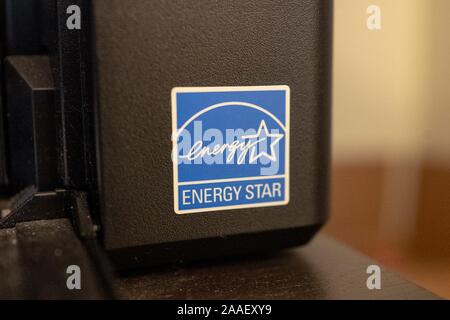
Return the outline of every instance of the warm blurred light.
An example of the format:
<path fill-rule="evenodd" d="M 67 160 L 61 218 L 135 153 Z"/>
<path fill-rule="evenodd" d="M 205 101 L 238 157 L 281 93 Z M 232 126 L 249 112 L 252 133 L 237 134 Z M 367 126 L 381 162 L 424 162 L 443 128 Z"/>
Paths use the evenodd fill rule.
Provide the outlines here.
<path fill-rule="evenodd" d="M 333 217 L 327 228 L 328 232 L 384 262 L 432 290 L 450 298 L 450 65 L 450 18 L 450 0 L 381 0 L 377 1 L 355 0 L 335 0 L 334 99 L 334 150 L 334 171 L 332 211 Z M 382 14 L 382 30 L 372 32 L 366 28 L 367 7 L 374 4 L 380 6 Z"/>

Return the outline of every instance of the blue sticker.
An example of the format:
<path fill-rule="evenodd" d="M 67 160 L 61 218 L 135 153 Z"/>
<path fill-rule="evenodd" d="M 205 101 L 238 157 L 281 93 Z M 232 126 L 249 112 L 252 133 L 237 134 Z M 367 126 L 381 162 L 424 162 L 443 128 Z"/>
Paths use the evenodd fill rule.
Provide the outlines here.
<path fill-rule="evenodd" d="M 178 214 L 259 207 L 287 205 L 289 201 L 289 130 L 290 90 L 288 86 L 263 86 L 261 87 L 230 87 L 176 88 L 172 90 L 173 151 L 172 158 L 174 165 L 174 210 Z"/>

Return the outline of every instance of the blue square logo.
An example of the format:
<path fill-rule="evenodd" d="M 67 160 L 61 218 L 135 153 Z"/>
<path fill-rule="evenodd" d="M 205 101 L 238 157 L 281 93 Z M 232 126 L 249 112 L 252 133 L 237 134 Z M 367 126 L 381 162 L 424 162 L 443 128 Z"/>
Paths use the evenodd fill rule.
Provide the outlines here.
<path fill-rule="evenodd" d="M 288 205 L 289 199 L 289 142 L 290 90 L 288 86 L 261 86 L 259 87 L 216 87 L 174 88 L 172 92 L 173 150 L 172 149 L 174 192 L 174 211 L 179 214 L 259 207 Z"/>

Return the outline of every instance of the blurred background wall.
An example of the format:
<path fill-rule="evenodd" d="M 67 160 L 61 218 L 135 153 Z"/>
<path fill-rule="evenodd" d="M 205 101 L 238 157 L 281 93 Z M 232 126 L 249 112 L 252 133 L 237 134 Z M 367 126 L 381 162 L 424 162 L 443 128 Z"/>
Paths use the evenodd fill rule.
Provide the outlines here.
<path fill-rule="evenodd" d="M 334 79 L 333 166 L 332 218 L 326 229 L 328 233 L 382 262 L 387 267 L 397 271 L 419 284 L 450 299 L 450 17 L 450 0 L 335 0 Z M 368 30 L 366 23 L 369 16 L 366 10 L 371 4 L 381 7 L 381 30 Z"/>

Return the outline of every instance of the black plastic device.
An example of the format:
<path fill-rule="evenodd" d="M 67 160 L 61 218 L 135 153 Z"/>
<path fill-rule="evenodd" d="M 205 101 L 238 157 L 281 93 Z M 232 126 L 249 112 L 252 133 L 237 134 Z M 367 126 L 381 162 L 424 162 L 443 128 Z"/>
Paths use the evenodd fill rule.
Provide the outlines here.
<path fill-rule="evenodd" d="M 327 220 L 330 143 L 330 103 L 332 16 L 332 1 L 312 0 L 222 0 L 35 0 L 32 8 L 22 0 L 2 0 L 4 18 L 2 81 L 4 156 L 1 178 L 5 196 L 13 197 L 0 226 L 9 227 L 18 222 L 79 214 L 73 209 L 74 197 L 81 192 L 87 194 L 90 213 L 88 219 L 95 236 L 117 266 L 123 268 L 275 250 L 307 243 Z M 240 88 L 256 88 L 279 87 L 289 88 L 290 117 L 288 153 L 289 171 L 289 201 L 281 205 L 245 206 L 228 210 L 207 210 L 185 214 L 176 213 L 172 156 L 174 88 Z M 23 28 L 24 14 L 34 28 Z M 76 216 L 74 222 L 86 221 Z"/>

